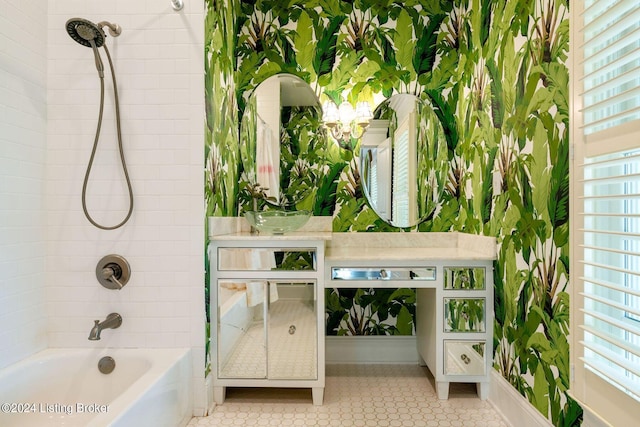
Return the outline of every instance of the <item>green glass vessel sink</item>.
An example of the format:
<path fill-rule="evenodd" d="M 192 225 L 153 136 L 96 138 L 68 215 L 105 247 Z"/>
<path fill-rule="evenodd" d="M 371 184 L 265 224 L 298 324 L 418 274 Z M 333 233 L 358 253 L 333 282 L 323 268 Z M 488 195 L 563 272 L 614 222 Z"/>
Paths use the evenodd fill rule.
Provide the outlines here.
<path fill-rule="evenodd" d="M 271 210 L 269 211 L 253 211 L 245 212 L 245 216 L 249 223 L 259 231 L 275 234 L 282 234 L 295 231 L 299 229 L 306 224 L 311 216 L 311 212 L 306 210 L 294 211 Z"/>

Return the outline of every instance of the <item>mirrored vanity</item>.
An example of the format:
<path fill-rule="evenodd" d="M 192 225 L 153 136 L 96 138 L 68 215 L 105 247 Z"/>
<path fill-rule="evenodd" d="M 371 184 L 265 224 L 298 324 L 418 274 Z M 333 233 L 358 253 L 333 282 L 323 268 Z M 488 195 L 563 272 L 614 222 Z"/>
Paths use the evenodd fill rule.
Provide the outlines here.
<path fill-rule="evenodd" d="M 324 389 L 324 296 L 323 279 L 326 241 L 332 237 L 330 232 L 313 230 L 277 235 L 251 233 L 245 218 L 213 218 L 211 228 L 222 234 L 212 235 L 209 250 L 211 266 L 211 300 L 212 356 L 214 376 L 214 399 L 217 404 L 224 403 L 226 387 L 278 387 L 311 388 L 313 404 L 322 405 Z"/>
<path fill-rule="evenodd" d="M 325 382 L 324 288 L 413 288 L 417 289 L 416 322 L 417 352 L 421 361 L 428 367 L 435 379 L 437 396 L 447 400 L 450 382 L 476 383 L 480 399 L 487 399 L 492 361 L 493 289 L 493 261 L 496 257 L 495 238 L 453 232 L 447 233 L 330 233 L 330 217 L 311 218 L 309 227 L 285 235 L 251 234 L 245 218 L 212 218 L 211 229 L 219 233 L 211 235 L 209 254 L 211 261 L 212 356 L 214 371 L 214 401 L 223 404 L 226 387 L 279 387 L 312 388 L 313 404 L 322 405 Z"/>
<path fill-rule="evenodd" d="M 493 352 L 493 262 L 497 256 L 495 238 L 459 233 L 378 232 L 374 233 L 332 233 L 332 211 L 313 218 L 299 230 L 282 234 L 254 233 L 245 218 L 209 218 L 211 281 L 211 324 L 214 401 L 223 404 L 226 387 L 282 387 L 311 388 L 313 404 L 322 405 L 325 382 L 325 288 L 413 288 L 417 290 L 416 327 L 418 357 L 434 375 L 438 397 L 447 400 L 450 382 L 476 382 L 479 397 L 486 400 Z M 322 154 L 329 142 L 320 121 L 320 104 L 313 90 L 298 77 L 282 74 L 268 78 L 257 87 L 247 101 L 240 132 L 244 177 L 251 186 L 252 211 L 283 209 L 290 211 L 315 210 L 317 188 L 327 170 Z M 416 96 L 399 93 L 380 103 L 360 140 L 359 171 L 368 206 L 389 225 L 405 229 L 414 227 L 434 213 L 448 175 L 449 162 L 445 133 L 432 106 Z"/>
<path fill-rule="evenodd" d="M 428 367 L 435 379 L 437 395 L 441 399 L 448 399 L 449 383 L 454 382 L 476 383 L 478 395 L 482 400 L 488 397 L 489 375 L 492 363 L 493 287 L 493 261 L 496 257 L 495 238 L 451 232 L 447 233 L 334 233 L 326 252 L 325 271 L 325 288 L 413 288 L 417 289 L 416 324 L 417 349 L 421 362 Z"/>

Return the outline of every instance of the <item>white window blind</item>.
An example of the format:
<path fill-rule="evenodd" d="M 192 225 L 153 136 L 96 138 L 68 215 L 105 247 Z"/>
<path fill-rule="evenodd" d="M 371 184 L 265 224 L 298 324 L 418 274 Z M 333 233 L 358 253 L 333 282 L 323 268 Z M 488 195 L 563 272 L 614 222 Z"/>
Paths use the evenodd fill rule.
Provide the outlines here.
<path fill-rule="evenodd" d="M 617 1 L 607 0 L 587 0 L 585 3 L 583 33 L 583 89 L 582 96 L 583 106 L 584 133 L 588 135 L 630 121 L 640 119 L 640 76 L 638 69 L 640 62 L 640 2 L 636 0 L 621 0 Z"/>
<path fill-rule="evenodd" d="M 409 131 L 406 129 L 400 132 L 396 132 L 393 150 L 393 155 L 392 192 L 392 219 L 395 224 L 410 224 L 409 211 L 409 149 Z"/>
<path fill-rule="evenodd" d="M 577 168 L 572 175 L 573 188 L 572 203 L 576 217 L 572 219 L 576 260 L 572 261 L 573 304 L 571 330 L 574 340 L 572 359 L 577 372 L 571 387 L 572 393 L 588 412 L 596 414 L 613 425 L 628 425 L 640 415 L 640 0 L 587 0 L 572 11 L 572 52 L 574 68 L 572 74 L 574 93 L 581 95 L 575 102 L 582 107 L 572 117 L 572 137 L 577 155 L 574 161 Z"/>
<path fill-rule="evenodd" d="M 375 156 L 372 161 L 370 165 L 370 173 L 368 178 L 369 180 L 368 184 L 370 199 L 377 202 L 378 198 L 378 167 L 377 156 Z"/>
<path fill-rule="evenodd" d="M 640 316 L 640 150 L 605 155 L 588 159 L 584 167 L 583 226 L 583 251 L 584 275 L 582 279 L 583 289 L 581 294 L 584 298 L 582 328 L 584 332 L 581 344 L 585 347 L 582 359 L 587 368 L 636 399 L 640 397 Z"/>

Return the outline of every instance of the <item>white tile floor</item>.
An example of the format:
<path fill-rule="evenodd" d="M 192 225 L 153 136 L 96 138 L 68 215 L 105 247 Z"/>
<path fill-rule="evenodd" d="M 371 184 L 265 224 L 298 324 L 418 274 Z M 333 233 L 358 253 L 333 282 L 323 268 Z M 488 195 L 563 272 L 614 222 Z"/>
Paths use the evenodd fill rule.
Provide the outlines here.
<path fill-rule="evenodd" d="M 228 389 L 225 403 L 216 407 L 210 416 L 191 420 L 187 427 L 220 426 L 323 426 L 340 427 L 344 426 L 409 427 L 508 427 L 488 401 L 478 400 L 473 384 L 451 384 L 449 400 L 437 400 L 433 385 L 433 378 L 426 367 L 410 365 L 362 365 L 327 365 L 324 406 L 312 406 L 310 389 Z"/>

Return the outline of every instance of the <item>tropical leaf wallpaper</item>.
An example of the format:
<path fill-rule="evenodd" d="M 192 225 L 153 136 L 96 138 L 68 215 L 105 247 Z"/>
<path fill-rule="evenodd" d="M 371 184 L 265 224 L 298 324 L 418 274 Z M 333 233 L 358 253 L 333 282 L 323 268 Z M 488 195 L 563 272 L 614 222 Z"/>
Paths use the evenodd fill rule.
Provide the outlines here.
<path fill-rule="evenodd" d="M 569 272 L 569 154 L 568 129 L 569 77 L 566 63 L 569 45 L 568 0 L 353 0 L 266 0 L 262 1 L 206 0 L 206 142 L 205 189 L 208 216 L 235 216 L 243 211 L 243 168 L 240 159 L 239 122 L 253 88 L 274 74 L 291 73 L 307 81 L 322 101 L 347 99 L 351 103 L 399 93 L 412 93 L 429 103 L 443 126 L 447 143 L 449 170 L 441 185 L 443 192 L 434 213 L 413 229 L 396 229 L 381 221 L 365 202 L 360 181 L 357 140 L 349 150 L 334 144 L 297 156 L 322 156 L 322 171 L 313 203 L 332 217 L 335 232 L 414 231 L 460 231 L 497 237 L 500 253 L 495 264 L 495 313 L 494 332 L 494 368 L 556 426 L 580 425 L 583 410 L 566 395 L 569 384 L 569 295 L 567 291 Z M 413 330 L 415 292 L 406 289 L 389 292 L 362 290 L 335 290 L 327 293 L 327 334 L 410 334 Z"/>

